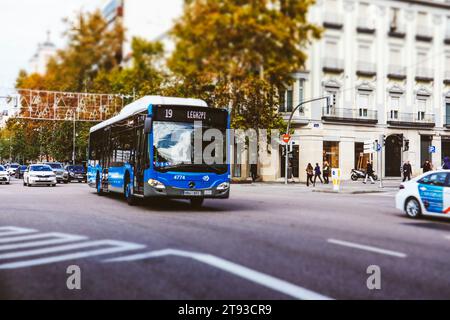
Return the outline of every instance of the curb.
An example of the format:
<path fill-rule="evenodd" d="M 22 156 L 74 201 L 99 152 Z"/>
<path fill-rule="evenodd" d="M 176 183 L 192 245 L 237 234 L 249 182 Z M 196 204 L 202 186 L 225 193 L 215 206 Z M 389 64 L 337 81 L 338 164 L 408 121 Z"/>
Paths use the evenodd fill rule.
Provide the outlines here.
<path fill-rule="evenodd" d="M 396 189 L 386 190 L 371 190 L 363 191 L 359 190 L 353 191 L 342 191 L 324 190 L 319 190 L 315 189 L 311 191 L 314 192 L 323 193 L 342 194 L 362 194 L 381 193 L 386 193 L 388 192 L 393 191 Z"/>

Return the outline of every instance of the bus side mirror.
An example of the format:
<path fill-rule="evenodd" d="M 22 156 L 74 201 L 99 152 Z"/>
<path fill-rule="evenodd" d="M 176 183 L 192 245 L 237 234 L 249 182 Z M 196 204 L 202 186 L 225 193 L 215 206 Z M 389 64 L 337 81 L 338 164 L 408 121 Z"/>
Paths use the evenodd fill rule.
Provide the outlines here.
<path fill-rule="evenodd" d="M 145 120 L 144 127 L 144 132 L 145 134 L 149 134 L 151 132 L 152 126 L 152 119 L 151 117 L 147 117 Z"/>

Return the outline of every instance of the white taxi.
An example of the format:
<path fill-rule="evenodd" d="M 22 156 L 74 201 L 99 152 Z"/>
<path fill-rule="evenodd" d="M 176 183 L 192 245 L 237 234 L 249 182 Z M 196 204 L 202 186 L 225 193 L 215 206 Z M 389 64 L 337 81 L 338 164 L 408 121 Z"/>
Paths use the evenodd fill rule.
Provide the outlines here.
<path fill-rule="evenodd" d="M 30 187 L 35 185 L 39 185 L 56 186 L 57 182 L 56 174 L 55 174 L 50 166 L 46 165 L 38 164 L 33 164 L 35 165 L 30 165 L 24 173 L 23 182 L 24 186 L 28 186 Z"/>
<path fill-rule="evenodd" d="M 396 196 L 396 208 L 405 212 L 408 217 L 413 218 L 418 218 L 422 216 L 429 216 L 450 218 L 450 170 L 440 170 L 428 172 L 400 185 L 400 189 Z"/>
<path fill-rule="evenodd" d="M 9 173 L 6 169 L 6 168 L 1 165 L 0 166 L 0 184 L 10 184 L 10 177 Z"/>

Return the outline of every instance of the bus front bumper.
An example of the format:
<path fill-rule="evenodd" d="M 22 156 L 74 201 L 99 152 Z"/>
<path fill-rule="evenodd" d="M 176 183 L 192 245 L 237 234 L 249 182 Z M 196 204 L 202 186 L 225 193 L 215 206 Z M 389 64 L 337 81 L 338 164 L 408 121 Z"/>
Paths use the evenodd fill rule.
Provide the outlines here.
<path fill-rule="evenodd" d="M 146 185 L 144 192 L 145 197 L 157 197 L 178 198 L 182 199 L 203 198 L 208 199 L 206 198 L 214 199 L 212 198 L 221 199 L 228 199 L 230 194 L 230 188 L 223 190 L 217 190 L 217 188 L 205 189 L 181 189 L 167 186 L 163 189 L 157 189 L 153 187 Z"/>

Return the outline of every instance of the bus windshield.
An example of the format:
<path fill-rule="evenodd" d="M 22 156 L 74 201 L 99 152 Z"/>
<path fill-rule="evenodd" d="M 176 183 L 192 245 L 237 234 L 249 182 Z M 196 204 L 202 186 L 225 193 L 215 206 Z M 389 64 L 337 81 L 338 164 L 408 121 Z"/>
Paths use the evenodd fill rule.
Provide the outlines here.
<path fill-rule="evenodd" d="M 226 130 L 222 128 L 223 142 L 222 149 L 223 158 L 220 163 L 208 164 L 202 159 L 202 163 L 195 163 L 194 152 L 194 123 L 184 122 L 176 122 L 154 121 L 153 126 L 154 166 L 156 170 L 163 172 L 171 171 L 188 172 L 212 172 L 222 174 L 227 173 L 226 156 Z M 202 152 L 211 142 L 203 142 Z M 210 129 L 204 126 L 203 130 Z"/>

